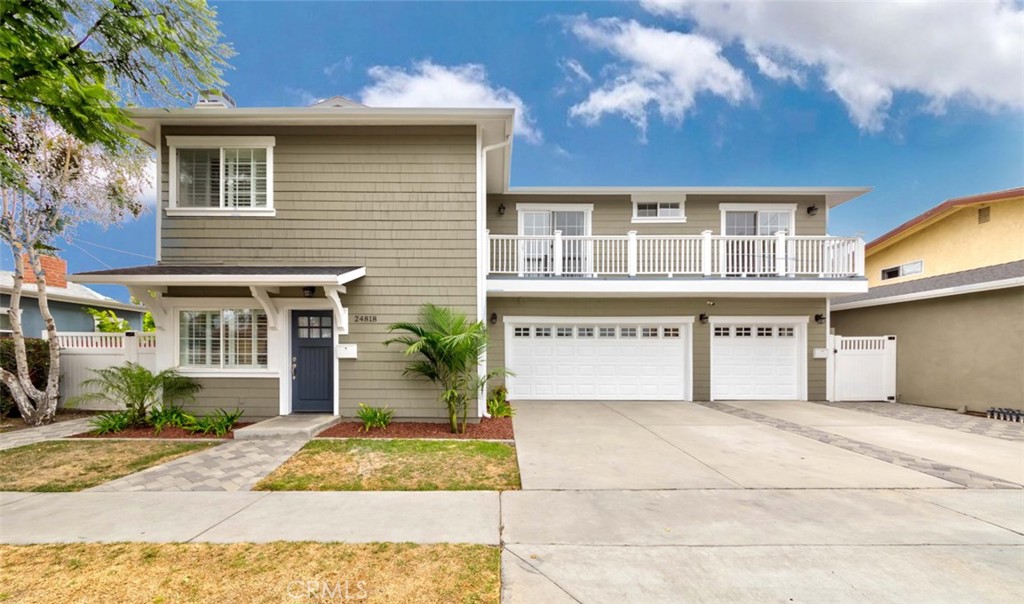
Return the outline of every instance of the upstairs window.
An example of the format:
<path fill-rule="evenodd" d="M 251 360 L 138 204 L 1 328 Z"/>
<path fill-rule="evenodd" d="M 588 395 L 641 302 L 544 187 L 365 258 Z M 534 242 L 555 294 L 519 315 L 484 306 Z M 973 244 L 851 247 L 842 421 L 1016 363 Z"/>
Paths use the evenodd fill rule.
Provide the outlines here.
<path fill-rule="evenodd" d="M 881 270 L 881 279 L 886 280 L 923 273 L 923 261 L 920 260 L 893 267 L 886 268 Z"/>
<path fill-rule="evenodd" d="M 685 222 L 684 210 L 682 202 L 676 201 L 634 201 L 632 222 Z"/>
<path fill-rule="evenodd" d="M 262 215 L 273 215 L 273 137 L 211 137 L 167 136 L 170 155 L 170 195 L 168 214 L 191 215 L 208 215 L 224 213 L 240 213 Z"/>

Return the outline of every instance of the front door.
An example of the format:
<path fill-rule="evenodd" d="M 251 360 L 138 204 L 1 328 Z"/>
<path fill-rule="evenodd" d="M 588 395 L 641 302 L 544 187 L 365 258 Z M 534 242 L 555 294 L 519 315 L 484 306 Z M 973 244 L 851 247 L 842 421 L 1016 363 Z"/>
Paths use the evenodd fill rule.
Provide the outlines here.
<path fill-rule="evenodd" d="M 292 351 L 291 365 L 292 395 L 292 413 L 334 413 L 333 392 L 334 369 L 336 365 L 334 348 L 333 313 L 328 310 L 294 310 L 292 314 L 291 329 Z"/>

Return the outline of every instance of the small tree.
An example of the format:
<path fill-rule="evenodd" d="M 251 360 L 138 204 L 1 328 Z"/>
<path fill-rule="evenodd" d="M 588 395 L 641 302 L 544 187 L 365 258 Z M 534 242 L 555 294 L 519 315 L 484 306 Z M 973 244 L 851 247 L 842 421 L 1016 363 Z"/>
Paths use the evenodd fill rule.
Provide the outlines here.
<path fill-rule="evenodd" d="M 39 260 L 39 252 L 60 236 L 68 238 L 77 224 L 87 221 L 104 224 L 117 223 L 130 215 L 138 216 L 143 209 L 140 200 L 144 181 L 147 156 L 135 146 L 118 155 L 96 145 L 88 145 L 68 134 L 44 116 L 36 113 L 14 114 L 6 111 L 0 125 L 7 129 L 0 148 L 4 155 L 15 159 L 24 177 L 21 181 L 0 180 L 0 237 L 10 245 L 15 267 L 9 314 L 17 364 L 16 373 L 0 368 L 0 379 L 9 389 L 25 421 L 33 426 L 48 423 L 55 415 L 58 401 L 60 367 L 56 325 L 48 305 L 46 276 Z M 29 377 L 20 309 L 25 270 L 31 270 L 36 278 L 38 307 L 45 323 L 49 344 L 50 370 L 45 389 L 36 388 Z"/>
<path fill-rule="evenodd" d="M 103 310 L 88 307 L 84 307 L 83 310 L 93 317 L 97 331 L 104 333 L 124 333 L 130 330 L 130 324 L 128 320 L 118 317 L 114 311 L 109 309 Z"/>
<path fill-rule="evenodd" d="M 479 363 L 485 353 L 487 342 L 487 327 L 482 321 L 471 323 L 465 315 L 448 308 L 425 304 L 420 308 L 419 323 L 400 322 L 389 326 L 389 332 L 404 331 L 408 334 L 385 341 L 385 346 L 395 343 L 404 345 L 404 356 L 421 356 L 406 367 L 404 374 L 428 380 L 441 388 L 440 400 L 445 404 L 453 433 L 465 432 L 469 401 L 475 399 L 486 387 L 489 380 L 507 374 L 504 369 L 494 369 L 481 376 L 478 371 Z"/>

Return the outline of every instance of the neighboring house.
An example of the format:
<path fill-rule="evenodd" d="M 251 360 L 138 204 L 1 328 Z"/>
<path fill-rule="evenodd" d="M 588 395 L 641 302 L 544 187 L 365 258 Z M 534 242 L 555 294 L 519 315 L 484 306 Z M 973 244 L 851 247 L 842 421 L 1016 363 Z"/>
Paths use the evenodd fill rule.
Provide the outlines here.
<path fill-rule="evenodd" d="M 152 309 L 158 328 L 158 363 L 203 379 L 198 408 L 241 407 L 249 418 L 306 411 L 352 415 L 359 403 L 390 406 L 398 417 L 442 418 L 436 387 L 402 375 L 408 360 L 397 347 L 385 348 L 389 323 L 415 320 L 423 302 L 448 306 L 489 323 L 491 339 L 485 365 L 508 367 L 511 400 L 566 399 L 603 400 L 824 399 L 827 363 L 811 352 L 826 345 L 828 298 L 867 291 L 862 240 L 827 235 L 828 209 L 863 194 L 867 189 L 838 187 L 632 187 L 509 188 L 513 110 L 368 108 L 337 100 L 307 108 L 235 108 L 229 100 L 208 99 L 201 108 L 135 110 L 141 138 L 157 150 L 161 188 L 157 228 L 157 264 L 76 275 L 87 283 L 123 283 Z"/>
<path fill-rule="evenodd" d="M 897 399 L 903 402 L 949 408 L 965 406 L 978 412 L 994 406 L 1024 408 L 1024 187 L 1010 190 L 948 200 L 869 243 L 867 247 L 866 270 L 873 285 L 868 292 L 839 299 L 833 303 L 832 323 L 836 334 L 844 336 L 897 335 Z"/>
<path fill-rule="evenodd" d="M 122 319 L 128 320 L 133 329 L 140 330 L 144 309 L 139 306 L 123 303 L 103 295 L 83 285 L 67 280 L 67 265 L 63 259 L 42 255 L 41 260 L 46 277 L 49 308 L 59 332 L 92 332 L 96 330 L 95 319 L 83 309 L 112 310 Z M 34 272 L 26 270 L 21 302 L 23 332 L 27 337 L 39 338 L 46 327 L 39 309 L 37 288 Z M 11 327 L 8 314 L 13 286 L 13 271 L 0 271 L 0 337 L 10 334 Z"/>

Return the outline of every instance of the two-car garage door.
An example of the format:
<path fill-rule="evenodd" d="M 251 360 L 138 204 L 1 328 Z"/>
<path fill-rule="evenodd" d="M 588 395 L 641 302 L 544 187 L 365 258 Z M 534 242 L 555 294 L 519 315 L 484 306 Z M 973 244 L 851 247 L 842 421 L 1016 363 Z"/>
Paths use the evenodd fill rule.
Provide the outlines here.
<path fill-rule="evenodd" d="M 693 400 L 692 337 L 693 317 L 603 318 L 542 318 L 508 317 L 506 321 L 506 366 L 515 374 L 506 379 L 512 400 Z M 759 321 L 723 322 L 724 317 L 710 324 L 710 371 L 704 375 L 712 400 L 805 399 L 806 367 L 805 318 L 774 317 Z"/>

